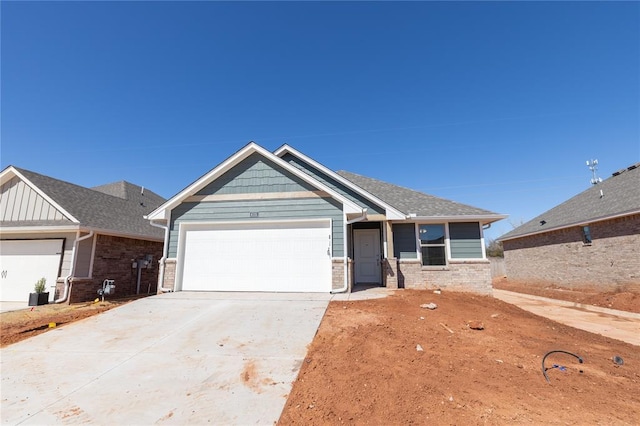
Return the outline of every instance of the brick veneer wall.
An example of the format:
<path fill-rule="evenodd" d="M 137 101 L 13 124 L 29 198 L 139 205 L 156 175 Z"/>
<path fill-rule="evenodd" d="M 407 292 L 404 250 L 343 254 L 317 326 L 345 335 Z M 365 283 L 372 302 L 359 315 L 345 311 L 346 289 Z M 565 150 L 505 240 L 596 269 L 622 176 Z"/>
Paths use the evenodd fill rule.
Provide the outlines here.
<path fill-rule="evenodd" d="M 105 298 L 115 298 L 136 294 L 137 286 L 137 269 L 132 267 L 132 261 L 143 258 L 148 254 L 153 255 L 154 259 L 150 267 L 141 269 L 141 276 L 140 293 L 146 295 L 150 286 L 150 294 L 156 293 L 156 289 L 158 277 L 158 260 L 162 255 L 163 243 L 97 234 L 96 244 L 93 265 L 92 279 L 72 279 L 72 285 L 68 303 L 74 303 L 93 300 L 98 297 L 97 292 L 105 279 L 115 279 L 115 294 Z M 56 291 L 61 294 L 62 287 Z"/>
<path fill-rule="evenodd" d="M 164 273 L 162 287 L 169 290 L 174 291 L 175 289 L 175 284 L 176 270 L 177 262 L 175 258 L 170 259 L 166 259 L 164 263 Z M 158 293 L 162 293 L 162 289 L 158 287 Z"/>
<path fill-rule="evenodd" d="M 344 285 L 344 261 L 341 259 L 332 259 L 332 289 L 334 290 L 342 288 Z M 353 273 L 352 260 L 348 257 L 347 264 L 348 284 L 347 291 L 350 292 L 352 288 L 353 284 Z"/>
<path fill-rule="evenodd" d="M 582 227 L 578 226 L 503 242 L 507 278 L 511 280 L 548 283 L 569 288 L 586 287 L 597 287 L 604 290 L 614 290 L 626 288 L 640 288 L 640 214 L 590 224 L 592 243 L 588 245 L 584 244 L 582 238 Z"/>
<path fill-rule="evenodd" d="M 445 266 L 439 269 L 423 267 L 419 261 L 402 261 L 397 263 L 397 280 L 399 288 L 420 289 L 444 289 L 488 295 L 492 294 L 491 272 L 490 261 L 479 260 L 478 261 L 452 262 Z"/>

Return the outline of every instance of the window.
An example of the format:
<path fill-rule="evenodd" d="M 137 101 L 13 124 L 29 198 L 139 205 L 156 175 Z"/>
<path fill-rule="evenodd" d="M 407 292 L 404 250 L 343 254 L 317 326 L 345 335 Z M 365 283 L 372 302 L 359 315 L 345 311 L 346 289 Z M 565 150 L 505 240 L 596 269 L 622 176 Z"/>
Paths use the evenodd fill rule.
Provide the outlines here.
<path fill-rule="evenodd" d="M 422 256 L 422 265 L 426 266 L 439 265 L 446 265 L 445 236 L 445 228 L 444 224 L 421 224 L 419 227 L 419 233 L 420 245 Z"/>
<path fill-rule="evenodd" d="M 583 230 L 582 228 L 583 234 L 583 240 L 584 244 L 590 244 L 592 243 L 592 239 L 589 226 L 583 226 Z"/>

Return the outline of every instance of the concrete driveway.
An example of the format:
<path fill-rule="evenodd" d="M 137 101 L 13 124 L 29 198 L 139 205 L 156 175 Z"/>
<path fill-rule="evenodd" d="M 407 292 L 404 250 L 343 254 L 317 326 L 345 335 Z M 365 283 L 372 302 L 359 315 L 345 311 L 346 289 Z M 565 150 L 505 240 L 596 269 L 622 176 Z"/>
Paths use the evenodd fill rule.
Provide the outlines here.
<path fill-rule="evenodd" d="M 1 349 L 1 419 L 3 424 L 42 424 L 65 423 L 122 424 L 273 424 L 279 417 L 306 353 L 306 347 L 312 341 L 331 297 L 326 294 L 218 293 L 178 292 L 142 299 L 76 323 L 67 325 Z"/>

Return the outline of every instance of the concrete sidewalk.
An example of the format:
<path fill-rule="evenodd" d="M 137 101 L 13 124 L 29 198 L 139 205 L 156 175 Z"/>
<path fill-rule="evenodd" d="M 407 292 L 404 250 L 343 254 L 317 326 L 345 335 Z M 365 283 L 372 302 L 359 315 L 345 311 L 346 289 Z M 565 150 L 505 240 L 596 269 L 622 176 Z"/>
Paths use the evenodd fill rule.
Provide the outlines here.
<path fill-rule="evenodd" d="M 540 316 L 545 317 L 566 325 L 636 345 L 640 347 L 640 314 L 610 309 L 589 305 L 513 292 L 503 290 L 493 289 L 494 297 Z"/>

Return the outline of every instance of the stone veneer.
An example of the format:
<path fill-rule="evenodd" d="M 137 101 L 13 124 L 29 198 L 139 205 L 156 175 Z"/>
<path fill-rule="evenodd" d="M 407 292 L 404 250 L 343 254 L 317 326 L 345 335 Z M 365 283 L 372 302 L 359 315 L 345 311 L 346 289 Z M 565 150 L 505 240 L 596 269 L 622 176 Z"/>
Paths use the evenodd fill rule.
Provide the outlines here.
<path fill-rule="evenodd" d="M 640 214 L 628 216 L 589 224 L 592 240 L 591 244 L 583 243 L 582 226 L 577 226 L 515 239 L 503 241 L 507 277 L 511 280 L 552 284 L 569 288 L 597 288 L 610 291 L 635 288 L 640 290 Z"/>
<path fill-rule="evenodd" d="M 396 273 L 398 288 L 417 289 L 437 289 L 450 290 L 488 295 L 492 295 L 491 271 L 490 262 L 486 260 L 451 262 L 447 265 L 439 268 L 431 267 L 423 267 L 419 261 L 398 261 L 394 270 L 393 262 L 389 261 L 389 267 Z"/>
<path fill-rule="evenodd" d="M 384 266 L 384 285 L 391 289 L 403 288 L 424 289 L 444 289 L 485 294 L 492 294 L 490 261 L 454 262 L 441 269 L 423 268 L 419 261 L 406 261 L 398 262 L 396 258 L 386 259 Z M 344 287 L 344 261 L 340 259 L 332 259 L 332 290 Z M 166 259 L 164 267 L 164 281 L 162 287 L 173 290 L 175 281 L 176 259 Z M 348 292 L 352 290 L 354 280 L 352 259 L 348 259 Z"/>

